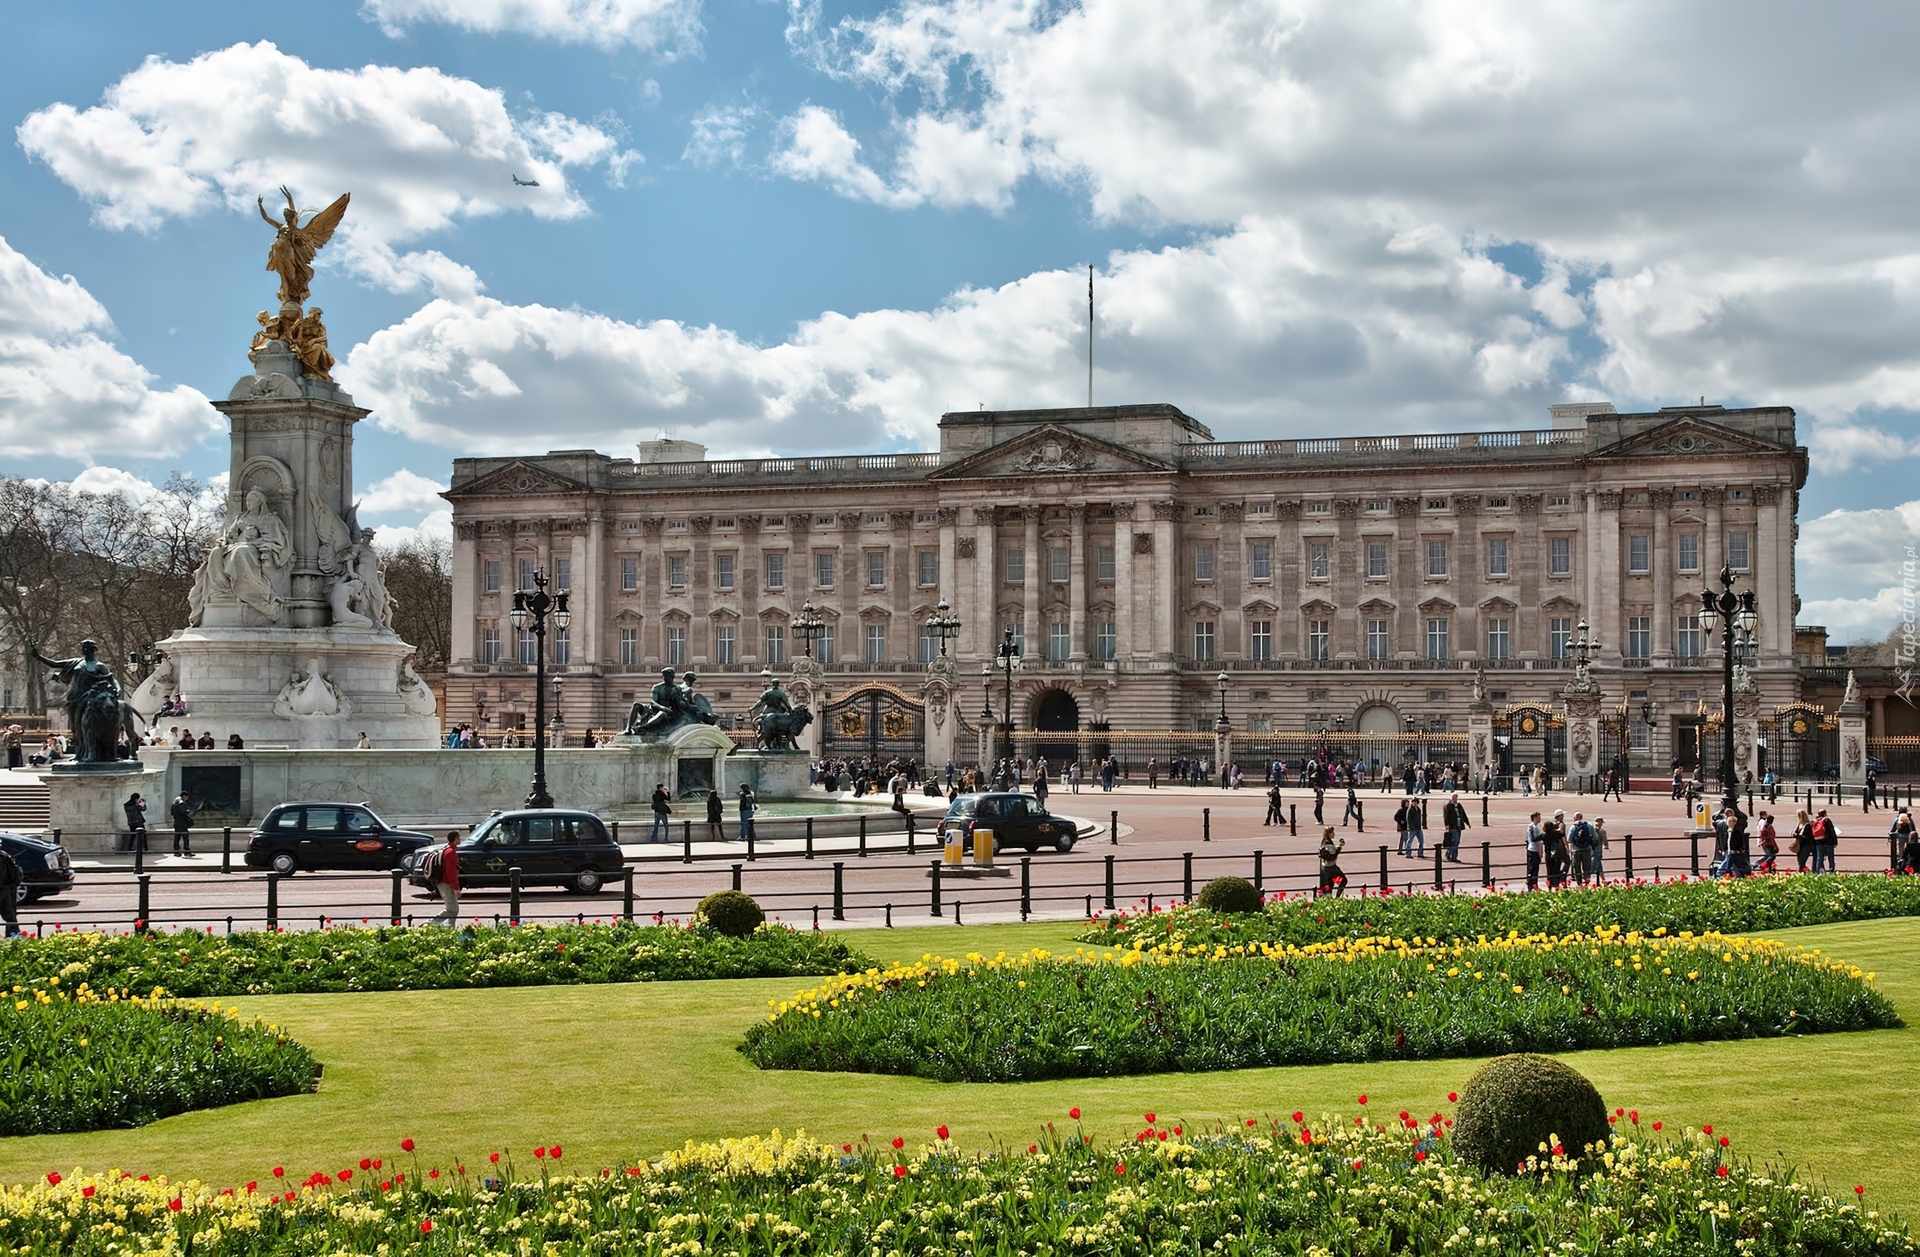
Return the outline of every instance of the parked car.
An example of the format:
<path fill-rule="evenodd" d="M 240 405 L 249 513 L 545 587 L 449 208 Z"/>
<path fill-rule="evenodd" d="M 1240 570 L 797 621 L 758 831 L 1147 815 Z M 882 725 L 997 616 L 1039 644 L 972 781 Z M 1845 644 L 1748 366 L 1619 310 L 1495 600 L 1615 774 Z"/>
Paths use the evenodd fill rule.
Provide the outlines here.
<path fill-rule="evenodd" d="M 996 851 L 1003 848 L 1023 848 L 1031 853 L 1045 846 L 1062 853 L 1071 852 L 1078 829 L 1072 820 L 1050 814 L 1036 797 L 1016 792 L 992 792 L 957 796 L 935 830 L 942 843 L 950 829 L 957 827 L 963 831 L 969 845 L 975 828 L 992 829 Z"/>
<path fill-rule="evenodd" d="M 1889 768 L 1881 758 L 1869 755 L 1865 761 L 1865 772 L 1872 773 L 1877 779 L 1886 777 Z M 1838 780 L 1840 776 L 1840 767 L 1837 761 L 1830 761 L 1820 766 L 1818 777 L 1822 780 Z"/>
<path fill-rule="evenodd" d="M 623 854 L 600 818 L 591 812 L 561 809 L 528 809 L 495 813 L 458 845 L 458 869 L 461 889 L 508 886 L 512 868 L 520 868 L 522 886 L 557 885 L 585 894 L 597 893 L 609 879 L 620 876 L 623 868 Z M 414 875 L 422 854 L 417 851 L 409 854 L 403 867 Z"/>
<path fill-rule="evenodd" d="M 249 867 L 269 869 L 284 876 L 299 871 L 336 870 L 390 870 L 402 866 L 407 855 L 436 841 L 431 834 L 389 826 L 364 803 L 318 802 L 295 802 L 276 805 L 250 833 L 244 859 Z"/>
<path fill-rule="evenodd" d="M 0 831 L 0 845 L 19 867 L 24 877 L 17 891 L 18 902 L 25 903 L 71 888 L 74 877 L 68 852 L 59 844 L 33 836 Z"/>

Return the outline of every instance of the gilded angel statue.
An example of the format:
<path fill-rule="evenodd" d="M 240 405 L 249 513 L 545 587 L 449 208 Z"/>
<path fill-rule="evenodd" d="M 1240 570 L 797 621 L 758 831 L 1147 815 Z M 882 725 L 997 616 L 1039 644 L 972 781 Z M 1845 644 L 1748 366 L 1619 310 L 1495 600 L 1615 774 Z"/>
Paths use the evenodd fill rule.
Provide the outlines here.
<path fill-rule="evenodd" d="M 270 249 L 266 268 L 282 277 L 278 296 L 282 302 L 302 303 L 307 299 L 313 272 L 312 263 L 319 249 L 329 241 L 342 220 L 351 194 L 343 194 L 328 207 L 315 214 L 303 225 L 299 220 L 299 211 L 289 190 L 283 185 L 280 190 L 287 203 L 282 215 L 284 222 L 277 222 L 264 210 L 264 198 L 256 198 L 262 219 L 276 229 L 276 237 Z"/>

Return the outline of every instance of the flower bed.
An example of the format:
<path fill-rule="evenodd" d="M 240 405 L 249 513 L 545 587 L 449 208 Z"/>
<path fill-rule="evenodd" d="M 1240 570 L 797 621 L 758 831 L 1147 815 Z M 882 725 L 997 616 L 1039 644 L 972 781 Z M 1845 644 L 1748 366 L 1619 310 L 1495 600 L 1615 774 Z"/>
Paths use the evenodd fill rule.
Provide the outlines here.
<path fill-rule="evenodd" d="M 1542 1153 L 1526 1173 L 1487 1177 L 1453 1160 L 1441 1116 L 1359 1126 L 1341 1118 L 1263 1122 L 1193 1131 L 1165 1118 L 1122 1147 L 1096 1147 L 1080 1133 L 1048 1134 L 1022 1152 L 961 1153 L 946 1138 L 907 1150 L 904 1141 L 827 1145 L 800 1134 L 695 1145 L 639 1165 L 572 1173 L 546 1148 L 539 1178 L 515 1178 L 506 1165 L 424 1167 L 412 1153 L 297 1179 L 269 1177 L 231 1188 L 75 1172 L 0 1193 L 0 1229 L 10 1250 L 26 1257 L 191 1251 L 199 1257 L 273 1257 L 331 1253 L 764 1254 L 1102 1253 L 1476 1253 L 1740 1254 L 1887 1257 L 1920 1253 L 1908 1231 L 1855 1197 L 1834 1201 L 1777 1168 L 1751 1166 L 1709 1131 L 1672 1137 L 1644 1132 L 1622 1115 L 1607 1147 Z"/>
<path fill-rule="evenodd" d="M 871 963 L 835 937 L 773 925 L 742 939 L 678 925 L 648 926 L 593 924 L 462 929 L 334 928 L 323 931 L 106 935 L 66 931 L 0 948 L 0 987 L 57 974 L 71 986 L 85 981 L 99 988 L 163 989 L 170 995 L 186 997 L 522 986 L 752 977 L 812 976 L 851 971 Z"/>
<path fill-rule="evenodd" d="M 741 1050 L 762 1068 L 873 1072 L 979 1082 L 1592 1049 L 1893 1027 L 1901 1024 L 1890 1002 L 1870 987 L 1871 975 L 1804 949 L 1742 938 L 1647 935 L 1605 929 L 1595 934 L 1498 939 L 1463 946 L 1372 938 L 1293 947 L 1262 945 L 1190 950 L 1178 943 L 1155 949 L 918 962 L 838 977 L 772 1008 L 767 1020 L 749 1029 Z"/>
<path fill-rule="evenodd" d="M 1783 874 L 1742 879 L 1683 879 L 1544 891 L 1498 891 L 1482 895 L 1397 894 L 1319 898 L 1276 898 L 1259 914 L 1223 915 L 1191 907 L 1105 915 L 1080 939 L 1123 946 L 1175 941 L 1197 944 L 1268 942 L 1301 945 L 1330 939 L 1374 936 L 1464 938 L 1492 935 L 1583 932 L 1607 925 L 1642 931 L 1747 933 L 1849 921 L 1920 915 L 1920 878 L 1872 874 L 1806 876 Z"/>
<path fill-rule="evenodd" d="M 13 987 L 0 1006 L 0 1136 L 57 1133 L 135 1126 L 187 1111 L 314 1090 L 321 1070 L 306 1049 L 266 1023 L 242 1021 L 237 1013 L 119 992 L 100 993 L 82 984 L 70 992 L 57 979 Z"/>

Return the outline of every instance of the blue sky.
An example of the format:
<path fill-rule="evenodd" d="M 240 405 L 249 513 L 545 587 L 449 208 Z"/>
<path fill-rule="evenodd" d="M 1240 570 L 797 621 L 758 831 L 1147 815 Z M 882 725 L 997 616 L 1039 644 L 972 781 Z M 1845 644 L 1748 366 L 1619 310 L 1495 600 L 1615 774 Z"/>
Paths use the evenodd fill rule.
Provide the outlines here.
<path fill-rule="evenodd" d="M 127 486 L 224 468 L 224 441 L 205 404 L 241 374 L 253 314 L 273 297 L 252 197 L 289 181 L 306 207 L 351 189 L 355 202 L 315 281 L 345 385 L 373 410 L 356 447 L 367 516 L 392 529 L 445 527 L 432 494 L 454 456 L 585 445 L 618 452 L 666 427 L 729 454 L 930 447 L 941 409 L 1074 403 L 1082 386 L 1084 265 L 1101 271 L 1100 401 L 1174 401 L 1227 437 L 1533 426 L 1551 401 L 1605 397 L 1624 410 L 1694 400 L 1795 405 L 1816 469 L 1801 502 L 1801 619 L 1878 639 L 1899 617 L 1899 564 L 1920 526 L 1911 479 L 1920 444 L 1920 228 L 1911 223 L 1920 114 L 1911 10 L 1864 5 L 1822 15 L 1770 4 L 1317 3 L 1312 0 L 909 0 L 856 6 L 813 0 L 371 0 L 298 11 L 255 4 L 1 6 L 0 114 L 16 131 L 0 152 L 0 443 L 4 471 Z"/>

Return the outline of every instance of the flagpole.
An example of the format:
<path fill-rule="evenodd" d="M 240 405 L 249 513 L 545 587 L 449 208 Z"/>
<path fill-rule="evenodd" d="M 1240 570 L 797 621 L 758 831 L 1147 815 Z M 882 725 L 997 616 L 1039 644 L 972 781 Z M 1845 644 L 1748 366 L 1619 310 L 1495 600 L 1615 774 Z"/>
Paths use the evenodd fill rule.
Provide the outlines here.
<path fill-rule="evenodd" d="M 1094 265 L 1089 263 L 1088 296 L 1088 365 L 1087 388 L 1087 407 L 1091 410 L 1093 393 L 1094 306 Z"/>

